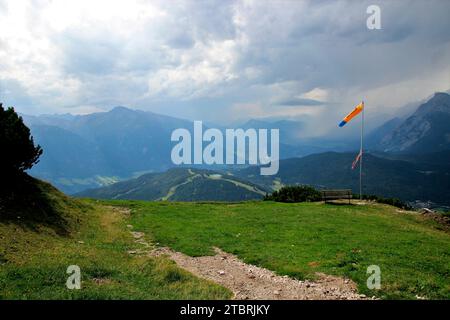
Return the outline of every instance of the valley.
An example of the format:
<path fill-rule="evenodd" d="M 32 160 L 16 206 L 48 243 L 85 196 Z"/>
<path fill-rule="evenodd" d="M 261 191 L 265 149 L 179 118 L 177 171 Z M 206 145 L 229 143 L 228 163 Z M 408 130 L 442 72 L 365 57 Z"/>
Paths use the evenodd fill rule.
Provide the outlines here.
<path fill-rule="evenodd" d="M 172 130 L 183 128 L 194 137 L 194 128 L 189 121 L 117 106 L 112 111 L 81 116 L 24 116 L 38 142 L 43 146 L 45 151 L 40 162 L 29 172 L 34 176 L 49 181 L 66 193 L 95 198 L 185 201 L 238 201 L 261 198 L 265 193 L 289 184 L 308 184 L 320 189 L 329 188 L 348 188 L 358 193 L 358 173 L 350 169 L 357 152 L 352 141 L 333 142 L 330 136 L 311 140 L 298 138 L 304 125 L 300 122 L 250 120 L 240 126 L 245 129 L 280 129 L 280 156 L 279 171 L 274 176 L 260 176 L 263 166 L 253 165 L 206 165 L 188 166 L 198 173 L 203 170 L 202 174 L 191 178 L 187 167 L 176 168 L 170 156 L 173 145 L 170 140 Z M 364 194 L 398 198 L 417 206 L 450 207 L 449 193 L 450 158 L 448 141 L 448 116 L 450 112 L 450 96 L 446 93 L 438 93 L 423 103 L 410 115 L 390 120 L 367 135 L 367 149 L 364 157 L 365 163 L 363 190 Z M 427 129 L 421 128 L 425 122 Z M 220 177 L 214 181 L 213 176 Z M 226 132 L 223 127 L 219 131 Z"/>
<path fill-rule="evenodd" d="M 278 189 L 284 185 L 311 185 L 318 189 L 335 188 L 350 188 L 357 194 L 359 185 L 358 172 L 351 169 L 351 163 L 355 157 L 355 153 L 336 153 L 330 152 L 310 155 L 305 157 L 281 160 L 279 172 L 273 176 L 260 176 L 259 166 L 250 166 L 233 170 L 210 170 L 191 168 L 176 168 L 160 173 L 147 174 L 135 179 L 123 181 L 109 186 L 87 190 L 76 194 L 76 196 L 104 199 L 152 200 L 187 201 L 238 201 L 256 199 L 261 199 L 266 194 Z M 450 164 L 446 163 L 447 152 L 439 159 L 432 155 L 417 157 L 401 156 L 388 158 L 384 155 L 378 155 L 366 154 L 363 191 L 364 194 L 398 198 L 412 204 L 428 202 L 427 207 L 450 207 L 450 186 L 449 182 Z M 434 159 L 434 163 L 429 163 L 428 159 Z"/>

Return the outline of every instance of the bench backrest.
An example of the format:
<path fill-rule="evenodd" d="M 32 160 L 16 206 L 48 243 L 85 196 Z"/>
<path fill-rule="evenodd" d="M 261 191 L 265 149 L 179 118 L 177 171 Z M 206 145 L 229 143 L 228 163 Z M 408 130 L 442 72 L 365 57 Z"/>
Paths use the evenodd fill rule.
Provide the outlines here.
<path fill-rule="evenodd" d="M 352 198 L 352 190 L 348 189 L 345 189 L 341 190 L 321 190 L 322 198 L 326 200 L 339 199 L 344 199 L 342 198 L 348 199 Z"/>

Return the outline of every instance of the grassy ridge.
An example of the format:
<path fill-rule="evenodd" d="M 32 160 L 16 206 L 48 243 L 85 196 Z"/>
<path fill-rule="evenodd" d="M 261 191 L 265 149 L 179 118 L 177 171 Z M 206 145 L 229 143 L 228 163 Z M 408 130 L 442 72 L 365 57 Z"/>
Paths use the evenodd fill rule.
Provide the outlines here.
<path fill-rule="evenodd" d="M 154 240 L 190 255 L 196 256 L 212 254 L 212 246 L 217 246 L 240 257 L 247 262 L 263 266 L 282 274 L 286 274 L 300 278 L 314 278 L 315 272 L 347 276 L 357 282 L 359 292 L 384 298 L 414 299 L 417 295 L 429 298 L 450 299 L 450 235 L 439 228 L 436 223 L 414 213 L 407 213 L 386 205 L 374 204 L 362 206 L 352 205 L 325 205 L 318 203 L 289 204 L 266 202 L 253 202 L 233 204 L 217 203 L 171 203 L 133 202 L 120 202 L 133 208 L 132 222 L 137 229 L 153 235 Z M 366 271 L 369 265 L 379 265 L 382 273 L 381 291 L 369 290 L 366 285 L 367 277 Z"/>
<path fill-rule="evenodd" d="M 22 215 L 27 209 L 19 210 L 18 205 L 12 210 L 2 209 L 0 217 L 0 299 L 224 299 L 232 296 L 229 291 L 215 284 L 201 280 L 180 269 L 171 261 L 165 258 L 136 257 L 126 252 L 138 248 L 126 226 L 129 222 L 124 214 L 94 202 L 75 200 L 68 198 L 49 185 L 41 182 L 36 182 L 41 196 L 46 199 L 48 205 L 61 215 L 56 225 L 54 216 L 30 222 Z M 65 271 L 69 265 L 78 265 L 81 269 L 82 290 L 68 290 L 65 285 L 68 275 Z M 12 214 L 21 212 L 22 216 L 18 218 Z"/>
<path fill-rule="evenodd" d="M 215 171 L 193 168 L 173 168 L 165 172 L 151 173 L 145 174 L 137 178 L 124 181 L 111 185 L 95 189 L 86 190 L 74 195 L 78 197 L 87 197 L 99 199 L 140 200 L 199 201 L 240 201 L 260 199 L 264 196 L 267 190 L 259 187 L 254 184 L 238 178 L 232 175 Z"/>

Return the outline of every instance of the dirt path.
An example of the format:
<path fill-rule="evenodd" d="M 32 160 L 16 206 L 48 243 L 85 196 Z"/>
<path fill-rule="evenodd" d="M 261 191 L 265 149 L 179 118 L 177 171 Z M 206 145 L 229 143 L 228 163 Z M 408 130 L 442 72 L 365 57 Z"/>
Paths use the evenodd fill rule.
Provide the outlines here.
<path fill-rule="evenodd" d="M 264 299 L 273 300 L 277 299 L 304 300 L 318 299 L 322 300 L 343 299 L 368 299 L 364 296 L 357 293 L 355 283 L 350 280 L 318 273 L 318 281 L 301 281 L 284 276 L 280 276 L 267 269 L 244 263 L 238 257 L 215 248 L 216 256 L 191 257 L 164 247 L 156 248 L 145 240 L 144 233 L 132 231 L 132 226 L 128 225 L 136 243 L 140 244 L 141 249 L 129 251 L 130 254 L 137 254 L 153 256 L 165 255 L 176 262 L 178 266 L 190 272 L 199 277 L 212 281 L 230 289 L 234 294 L 234 299 L 240 300 L 251 299 Z"/>
<path fill-rule="evenodd" d="M 152 251 L 150 255 L 167 255 L 181 267 L 200 277 L 210 280 L 230 289 L 234 294 L 234 299 L 242 300 L 249 299 L 266 299 L 270 300 L 274 299 L 303 300 L 318 299 L 322 300 L 337 299 L 359 299 L 364 298 L 356 292 L 356 285 L 350 280 L 317 273 L 318 281 L 301 281 L 284 276 L 280 276 L 267 269 L 244 263 L 234 255 L 224 252 L 218 248 L 215 248 L 216 256 L 191 257 L 179 252 L 176 252 L 168 248 L 159 248 Z"/>

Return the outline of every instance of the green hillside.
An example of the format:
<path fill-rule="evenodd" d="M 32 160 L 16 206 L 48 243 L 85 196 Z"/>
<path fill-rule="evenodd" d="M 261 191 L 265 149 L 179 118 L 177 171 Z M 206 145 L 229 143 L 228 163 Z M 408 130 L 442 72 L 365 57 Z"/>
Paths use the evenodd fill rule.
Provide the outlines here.
<path fill-rule="evenodd" d="M 266 193 L 285 185 L 308 184 L 320 189 L 337 189 L 348 188 L 359 193 L 359 170 L 352 170 L 351 165 L 357 152 L 338 153 L 333 151 L 299 158 L 280 160 L 279 172 L 272 176 L 261 176 L 259 166 L 253 166 L 228 172 L 189 168 L 174 168 L 164 172 L 146 174 L 134 179 L 123 181 L 104 187 L 79 192 L 76 196 L 103 199 L 146 200 L 193 201 L 239 201 L 261 199 Z M 418 155 L 365 154 L 363 161 L 363 193 L 390 198 L 398 198 L 404 201 L 413 202 L 417 201 L 430 202 L 428 206 L 439 207 L 450 206 L 450 179 L 450 166 L 447 160 L 448 152 Z"/>
<path fill-rule="evenodd" d="M 363 160 L 363 193 L 387 197 L 393 197 L 408 201 L 413 201 L 417 200 L 428 201 L 443 205 L 450 205 L 450 178 L 450 161 L 447 165 L 439 164 L 423 163 L 414 161 L 398 160 L 383 158 L 366 153 Z M 311 155 L 301 158 L 296 158 L 281 160 L 279 172 L 273 176 L 260 176 L 258 167 L 252 167 L 236 172 L 236 176 L 267 188 L 275 188 L 280 185 L 307 184 L 319 188 L 338 189 L 347 188 L 352 189 L 355 193 L 359 192 L 359 170 L 352 170 L 351 165 L 357 153 L 342 153 L 329 152 Z"/>
<path fill-rule="evenodd" d="M 143 175 L 137 178 L 121 182 L 105 187 L 89 190 L 76 194 L 79 197 L 89 197 L 101 199 L 156 200 L 183 201 L 239 201 L 255 199 L 261 199 L 265 194 L 267 190 L 254 184 L 226 173 L 221 173 L 214 171 L 198 169 L 182 168 L 174 168 L 162 173 L 152 173 Z"/>
<path fill-rule="evenodd" d="M 126 213 L 98 203 L 73 199 L 64 195 L 48 184 L 32 179 L 26 185 L 27 192 L 20 195 L 22 202 L 16 194 L 13 204 L 3 196 L 0 196 L 0 299 L 196 299 L 227 299 L 232 294 L 224 288 L 207 281 L 201 280 L 180 269 L 171 261 L 166 258 L 154 258 L 131 255 L 127 251 L 139 249 L 127 227 L 128 217 Z M 82 290 L 68 290 L 65 284 L 68 277 L 66 270 L 69 265 L 78 265 L 81 270 Z"/>
<path fill-rule="evenodd" d="M 136 229 L 151 235 L 154 240 L 164 245 L 193 256 L 211 255 L 214 246 L 237 255 L 246 262 L 262 266 L 280 273 L 300 278 L 314 278 L 316 272 L 346 276 L 357 282 L 359 291 L 367 295 L 388 298 L 414 299 L 418 296 L 433 299 L 450 299 L 450 234 L 439 225 L 417 213 L 402 211 L 390 206 L 377 204 L 359 205 L 337 205 L 317 203 L 286 204 L 269 202 L 226 203 L 179 203 L 127 202 L 133 209 L 131 220 Z M 371 265 L 378 265 L 381 269 L 381 291 L 369 290 L 366 285 L 367 269 Z"/>
<path fill-rule="evenodd" d="M 152 245 L 166 246 L 193 256 L 210 255 L 214 246 L 238 256 L 247 263 L 259 265 L 291 277 L 314 279 L 316 272 L 348 277 L 356 282 L 360 293 L 385 299 L 414 299 L 421 297 L 432 299 L 450 299 L 450 237 L 448 226 L 442 225 L 424 215 L 378 204 L 346 205 L 315 203 L 290 204 L 256 201 L 237 203 L 159 202 L 114 200 L 102 201 L 69 198 L 46 183 L 30 179 L 24 187 L 25 192 L 17 193 L 12 205 L 9 198 L 0 197 L 0 299 L 226 299 L 231 297 L 230 291 L 213 283 L 202 280 L 179 268 L 169 258 L 134 254 L 143 247 L 135 241 L 130 231 L 141 231 Z M 69 265 L 79 265 L 82 275 L 82 290 L 68 290 L 65 285 L 67 277 L 66 270 Z M 369 290 L 366 286 L 368 265 L 379 265 L 382 273 L 381 291 Z"/>

